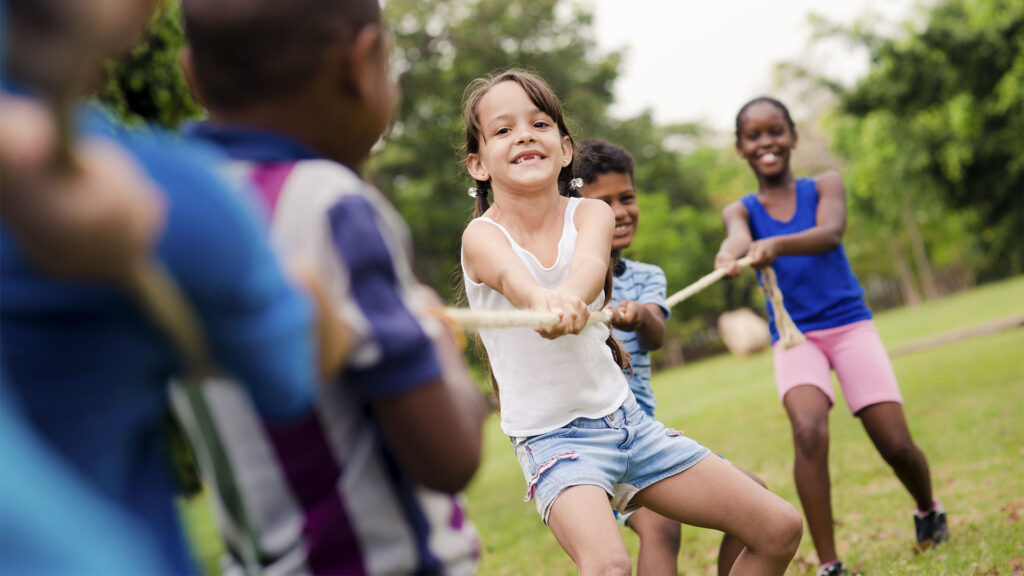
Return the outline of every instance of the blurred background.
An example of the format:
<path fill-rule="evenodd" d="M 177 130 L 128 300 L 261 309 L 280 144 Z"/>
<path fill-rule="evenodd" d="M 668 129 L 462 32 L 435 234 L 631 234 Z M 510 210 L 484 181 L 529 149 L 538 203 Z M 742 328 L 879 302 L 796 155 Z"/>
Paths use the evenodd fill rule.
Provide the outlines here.
<path fill-rule="evenodd" d="M 417 274 L 452 303 L 459 297 L 458 241 L 472 210 L 458 147 L 462 143 L 461 95 L 470 79 L 509 66 L 529 68 L 548 80 L 565 104 L 576 140 L 595 136 L 622 144 L 634 153 L 642 216 L 638 236 L 627 256 L 660 265 L 666 272 L 670 294 L 709 272 L 722 235 L 720 208 L 757 187 L 753 175 L 733 150 L 734 115 L 745 101 L 766 93 L 789 105 L 801 135 L 793 166 L 798 176 L 839 169 L 847 186 L 849 213 L 845 247 L 873 310 L 907 306 L 1024 272 L 1024 2 L 1017 0 L 953 0 L 873 2 L 792 1 L 781 4 L 740 0 L 712 3 L 594 0 L 386 0 L 385 11 L 393 37 L 393 72 L 403 95 L 391 129 L 367 166 L 368 176 L 396 204 L 413 230 Z M 96 95 L 126 121 L 158 123 L 173 128 L 204 113 L 190 98 L 176 63 L 183 36 L 176 2 L 162 6 L 145 40 L 127 58 L 108 64 L 109 79 Z M 664 367 L 724 351 L 715 326 L 719 313 L 744 306 L 763 312 L 753 274 L 705 290 L 675 310 L 669 325 L 670 339 L 654 360 Z"/>

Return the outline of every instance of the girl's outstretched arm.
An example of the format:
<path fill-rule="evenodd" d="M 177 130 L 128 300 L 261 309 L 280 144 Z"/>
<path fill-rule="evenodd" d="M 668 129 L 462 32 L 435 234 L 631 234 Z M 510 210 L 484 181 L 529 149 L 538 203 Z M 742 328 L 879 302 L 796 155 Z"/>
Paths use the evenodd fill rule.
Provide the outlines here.
<path fill-rule="evenodd" d="M 482 222 L 471 222 L 464 232 L 462 239 L 464 264 L 469 280 L 483 283 L 502 294 L 517 308 L 550 311 L 559 315 L 561 322 L 555 326 L 536 330 L 544 337 L 553 338 L 570 333 L 579 333 L 585 326 L 589 313 L 584 302 L 578 298 L 540 287 L 515 253 L 504 234 L 496 227 Z"/>
<path fill-rule="evenodd" d="M 615 217 L 609 205 L 603 201 L 591 199 L 583 199 L 575 213 L 575 222 L 578 232 L 577 242 L 571 264 L 569 277 L 557 290 L 562 293 L 573 296 L 587 302 L 591 302 L 599 296 L 602 291 L 610 262 L 611 242 L 614 233 Z"/>
<path fill-rule="evenodd" d="M 715 258 L 715 269 L 725 268 L 727 276 L 736 276 L 741 270 L 736 264 L 736 260 L 747 254 L 753 241 L 749 226 L 749 215 L 744 203 L 737 201 L 726 206 L 722 213 L 723 225 L 726 231 L 726 237 L 723 241 L 719 251 Z"/>
<path fill-rule="evenodd" d="M 754 242 L 750 247 L 748 254 L 752 260 L 752 265 L 756 267 L 768 266 L 779 256 L 803 254 L 821 254 L 835 249 L 841 245 L 846 223 L 846 212 L 845 189 L 840 175 L 834 171 L 830 171 L 815 179 L 819 195 L 819 200 L 815 226 L 798 233 L 767 238 Z"/>

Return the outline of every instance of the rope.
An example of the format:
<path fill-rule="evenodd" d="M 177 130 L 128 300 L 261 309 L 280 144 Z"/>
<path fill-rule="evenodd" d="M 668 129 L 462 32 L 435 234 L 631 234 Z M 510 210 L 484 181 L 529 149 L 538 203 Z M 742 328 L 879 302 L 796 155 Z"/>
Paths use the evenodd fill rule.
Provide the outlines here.
<path fill-rule="evenodd" d="M 686 287 L 666 299 L 666 306 L 671 309 L 677 304 L 710 286 L 725 276 L 727 269 L 718 269 L 708 274 Z M 752 260 L 748 257 L 744 257 L 735 263 L 742 268 L 750 266 Z"/>
<path fill-rule="evenodd" d="M 463 330 L 472 332 L 485 328 L 504 328 L 519 327 L 536 329 L 558 324 L 558 317 L 555 313 L 529 310 L 497 311 L 485 310 L 479 311 L 463 308 L 448 307 L 440 310 L 441 314 L 461 326 Z M 782 293 L 777 284 L 777 279 L 771 267 L 767 267 L 762 270 L 761 288 L 772 305 L 775 316 L 776 324 L 783 346 L 788 349 L 805 341 L 804 337 L 790 317 L 783 305 Z M 712 285 L 726 275 L 726 269 L 717 269 L 684 288 L 666 299 L 667 308 L 671 308 Z M 611 321 L 612 311 L 606 308 L 590 315 L 587 325 Z M 751 258 L 743 257 L 735 263 L 742 268 L 751 266 Z"/>
<path fill-rule="evenodd" d="M 776 276 L 772 267 L 767 267 L 762 270 L 761 279 L 761 287 L 772 306 L 777 331 L 784 348 L 789 349 L 802 343 L 807 340 L 795 324 L 786 310 L 783 303 L 783 295 L 777 284 Z"/>
<path fill-rule="evenodd" d="M 468 308 L 443 308 L 443 314 L 458 324 L 466 331 L 476 331 L 483 328 L 510 328 L 514 327 L 533 328 L 542 328 L 554 325 L 560 321 L 556 313 L 530 310 L 475 311 Z M 590 314 L 587 325 L 612 321 L 612 311 L 607 308 Z"/>

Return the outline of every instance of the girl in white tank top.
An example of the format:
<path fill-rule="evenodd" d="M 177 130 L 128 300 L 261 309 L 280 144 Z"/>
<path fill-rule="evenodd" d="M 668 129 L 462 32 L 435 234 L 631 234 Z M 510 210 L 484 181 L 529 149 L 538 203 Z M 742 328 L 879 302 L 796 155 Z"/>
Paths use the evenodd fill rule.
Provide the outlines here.
<path fill-rule="evenodd" d="M 515 437 L 533 436 L 556 429 L 578 417 L 599 418 L 609 414 L 621 405 L 629 393 L 628 385 L 611 351 L 605 344 L 611 332 L 605 324 L 592 324 L 577 334 L 570 334 L 551 340 L 528 328 L 485 329 L 480 332 L 496 382 L 516 383 L 500 389 L 501 420 L 503 433 Z M 521 247 L 503 226 L 486 216 L 474 220 L 497 228 L 538 286 L 555 292 L 569 278 L 571 260 L 576 247 L 578 234 L 574 219 L 581 198 L 570 198 L 565 208 L 557 256 L 553 265 L 545 267 L 533 253 Z M 503 295 L 482 282 L 476 282 L 464 271 L 466 292 L 471 309 L 512 310 L 517 308 Z M 600 310 L 606 300 L 603 290 L 587 306 L 589 311 Z"/>
<path fill-rule="evenodd" d="M 527 500 L 533 499 L 541 516 L 582 573 L 629 574 L 632 566 L 610 507 L 628 512 L 642 505 L 677 521 L 726 531 L 747 545 L 732 568 L 735 574 L 782 574 L 799 545 L 802 521 L 796 510 L 696 442 L 650 418 L 637 406 L 622 371 L 618 348 L 605 325 L 585 325 L 590 313 L 603 307 L 610 285 L 609 257 L 614 226 L 614 214 L 605 202 L 567 197 L 580 195 L 571 184 L 574 147 L 557 98 L 542 79 L 515 70 L 471 83 L 465 105 L 467 168 L 477 185 L 470 192 L 476 199 L 476 218 L 467 226 L 462 239 L 462 264 L 466 291 L 471 308 L 481 310 L 534 309 L 558 314 L 558 324 L 539 330 L 507 328 L 480 331 L 499 395 L 502 429 L 512 440 L 527 483 Z M 493 190 L 494 205 L 486 199 Z"/>

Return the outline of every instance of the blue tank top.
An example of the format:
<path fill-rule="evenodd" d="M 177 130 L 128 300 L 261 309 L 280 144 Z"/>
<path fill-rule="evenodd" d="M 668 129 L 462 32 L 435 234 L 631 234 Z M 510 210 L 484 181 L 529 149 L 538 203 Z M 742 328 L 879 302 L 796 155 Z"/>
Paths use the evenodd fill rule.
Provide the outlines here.
<path fill-rule="evenodd" d="M 773 264 L 786 309 L 797 326 L 803 332 L 832 328 L 871 318 L 872 314 L 863 301 L 863 291 L 852 271 L 844 250 L 842 245 L 826 253 L 785 256 L 777 258 Z M 810 178 L 797 179 L 796 192 L 797 199 L 795 213 L 789 221 L 781 222 L 770 216 L 755 194 L 749 194 L 740 199 L 748 211 L 751 234 L 755 240 L 800 232 L 815 227 L 819 196 L 814 180 Z M 770 318 L 770 328 L 773 344 L 779 337 L 771 304 L 766 303 Z"/>

